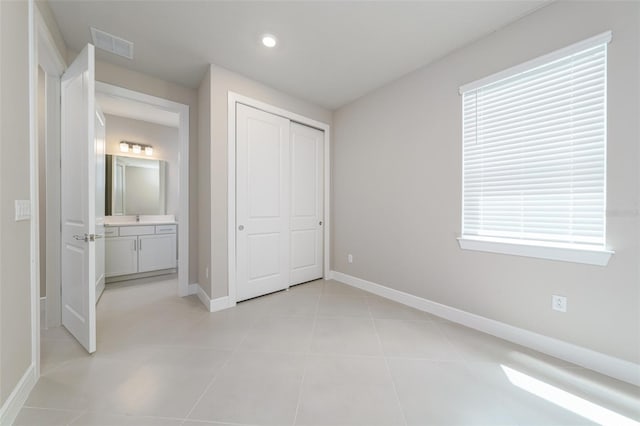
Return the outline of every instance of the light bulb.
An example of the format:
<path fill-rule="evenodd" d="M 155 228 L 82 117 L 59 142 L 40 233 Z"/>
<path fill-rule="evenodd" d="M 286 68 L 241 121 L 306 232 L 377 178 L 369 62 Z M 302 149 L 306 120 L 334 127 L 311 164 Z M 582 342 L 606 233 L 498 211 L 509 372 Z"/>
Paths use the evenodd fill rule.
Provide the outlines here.
<path fill-rule="evenodd" d="M 129 151 L 129 147 L 128 143 L 124 142 L 122 142 L 119 144 L 119 148 L 121 152 L 127 152 Z"/>
<path fill-rule="evenodd" d="M 153 154 L 153 148 L 150 146 L 146 146 L 144 150 L 145 150 L 145 154 L 148 156 L 152 156 Z"/>
<path fill-rule="evenodd" d="M 133 145 L 132 148 L 132 152 L 135 154 L 140 154 L 141 152 L 141 146 L 139 145 Z"/>

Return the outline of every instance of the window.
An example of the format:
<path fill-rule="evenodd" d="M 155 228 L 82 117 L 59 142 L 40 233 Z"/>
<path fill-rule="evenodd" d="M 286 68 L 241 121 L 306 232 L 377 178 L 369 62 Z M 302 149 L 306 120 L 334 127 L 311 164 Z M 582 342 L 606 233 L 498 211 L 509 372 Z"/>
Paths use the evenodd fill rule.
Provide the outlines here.
<path fill-rule="evenodd" d="M 462 235 L 459 240 L 462 248 L 596 264 L 606 264 L 612 252 L 606 250 L 606 149 L 607 43 L 612 38 L 609 32 L 462 87 L 463 145 L 463 182 Z"/>

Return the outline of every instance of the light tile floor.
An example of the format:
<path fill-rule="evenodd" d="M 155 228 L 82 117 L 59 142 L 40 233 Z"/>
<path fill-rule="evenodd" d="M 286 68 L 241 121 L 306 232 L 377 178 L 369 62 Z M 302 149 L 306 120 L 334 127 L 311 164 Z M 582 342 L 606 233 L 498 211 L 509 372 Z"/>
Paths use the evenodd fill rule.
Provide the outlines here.
<path fill-rule="evenodd" d="M 569 408 L 585 415 L 584 403 L 600 412 L 614 425 L 640 420 L 640 389 L 550 357 L 332 281 L 317 281 L 246 302 L 226 311 L 209 314 L 195 297 L 177 298 L 175 279 L 134 285 L 108 286 L 98 306 L 98 351 L 90 357 L 63 328 L 51 329 L 42 332 L 42 375 L 15 424 L 20 425 L 241 425 L 505 425 L 592 424 L 602 420 L 590 419 L 561 406 L 573 401 L 584 404 Z M 543 394 L 549 401 L 511 382 L 505 371 L 515 374 L 514 383 L 544 385 Z"/>

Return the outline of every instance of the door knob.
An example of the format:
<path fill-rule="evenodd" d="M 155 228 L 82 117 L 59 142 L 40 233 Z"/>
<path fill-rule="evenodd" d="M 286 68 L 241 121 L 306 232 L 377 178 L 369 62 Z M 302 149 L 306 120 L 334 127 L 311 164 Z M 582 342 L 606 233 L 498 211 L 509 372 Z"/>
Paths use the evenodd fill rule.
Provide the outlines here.
<path fill-rule="evenodd" d="M 241 231 L 244 230 L 244 226 L 242 225 L 241 224 L 238 228 L 240 232 Z"/>
<path fill-rule="evenodd" d="M 88 234 L 84 234 L 84 236 L 77 235 L 73 235 L 73 237 L 75 240 L 87 242 L 89 241 L 89 236 Z"/>
<path fill-rule="evenodd" d="M 322 226 L 323 222 L 321 221 L 320 220 L 319 225 Z"/>

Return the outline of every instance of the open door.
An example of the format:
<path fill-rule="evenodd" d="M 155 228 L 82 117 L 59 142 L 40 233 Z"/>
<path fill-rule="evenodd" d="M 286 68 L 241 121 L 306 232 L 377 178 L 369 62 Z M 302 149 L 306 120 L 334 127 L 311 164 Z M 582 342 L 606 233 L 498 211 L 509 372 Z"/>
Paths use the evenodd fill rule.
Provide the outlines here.
<path fill-rule="evenodd" d="M 96 213 L 95 190 L 96 186 L 95 101 L 94 47 L 88 44 L 64 73 L 61 79 L 61 249 L 61 289 L 62 323 L 90 354 L 96 350 L 96 233 Z"/>

